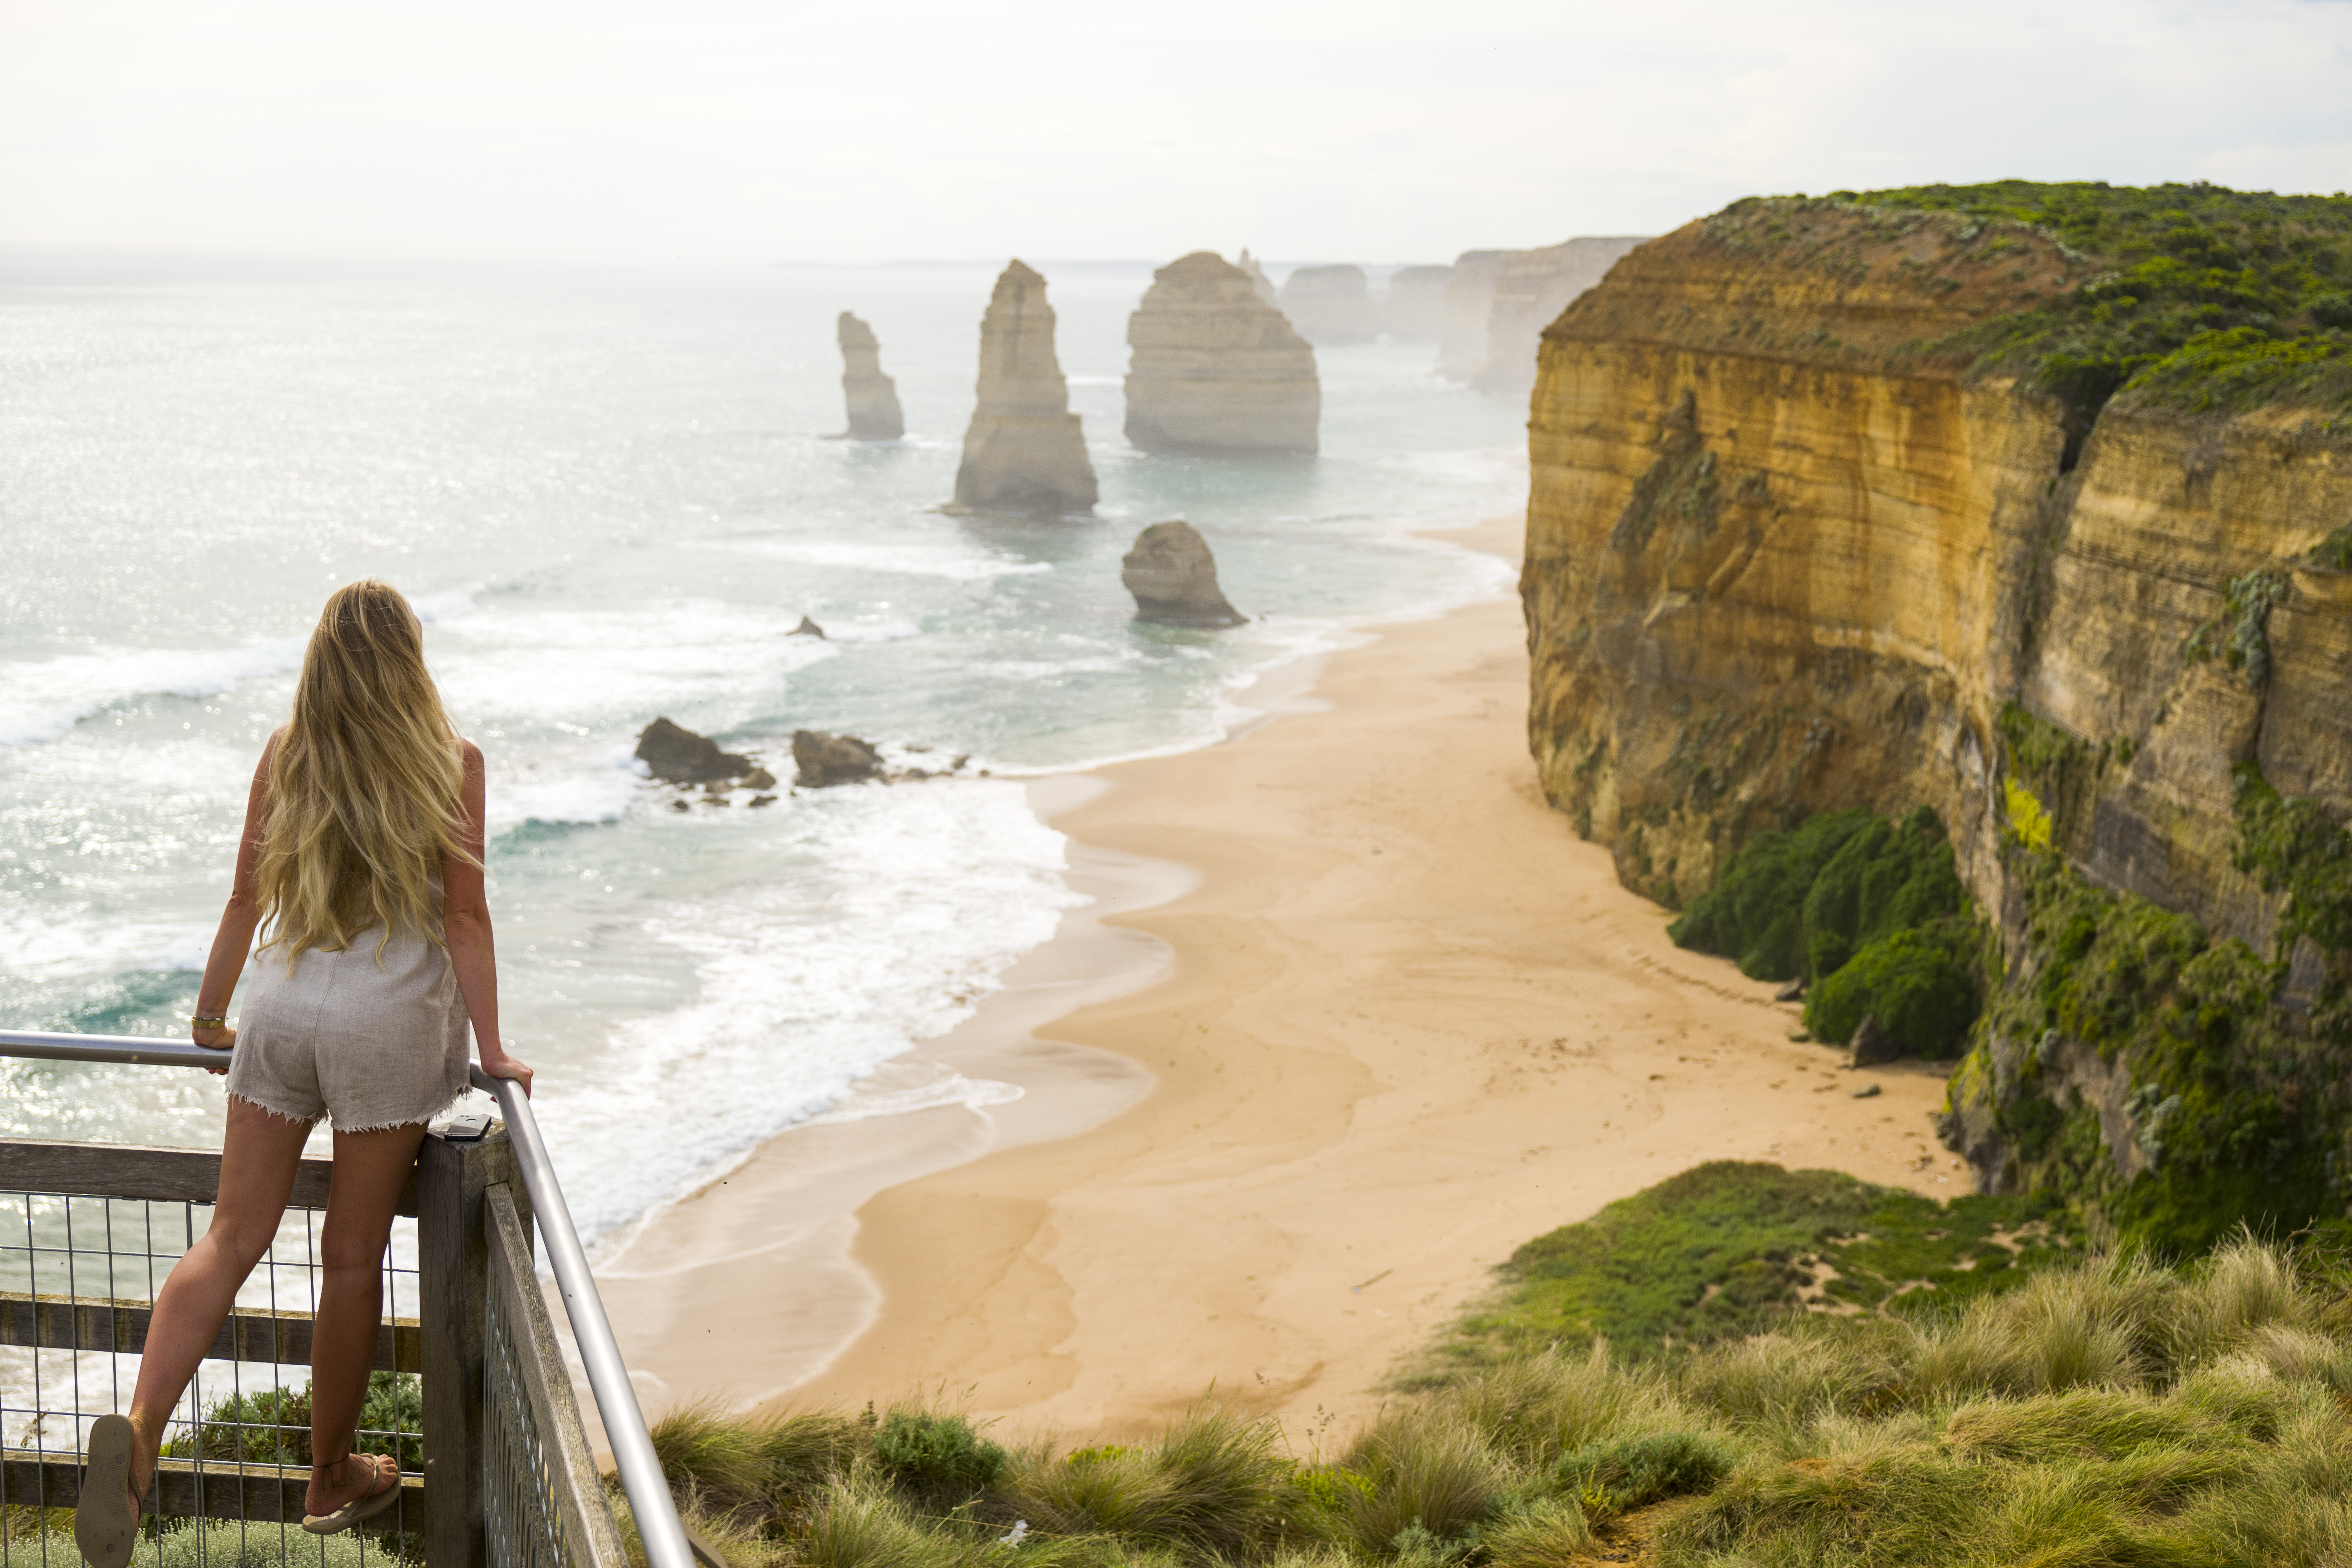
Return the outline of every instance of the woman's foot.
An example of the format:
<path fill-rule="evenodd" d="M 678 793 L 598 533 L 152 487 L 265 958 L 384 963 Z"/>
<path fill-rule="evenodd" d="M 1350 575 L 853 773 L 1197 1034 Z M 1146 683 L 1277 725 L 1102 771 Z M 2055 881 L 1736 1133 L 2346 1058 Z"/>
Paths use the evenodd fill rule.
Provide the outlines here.
<path fill-rule="evenodd" d="M 397 1472 L 389 1456 L 353 1453 L 324 1466 L 314 1466 L 305 1501 L 305 1513 L 321 1516 L 383 1489 L 385 1484 L 397 1484 Z"/>
<path fill-rule="evenodd" d="M 388 1456 L 352 1454 L 324 1466 L 315 1466 L 306 1498 L 304 1529 L 314 1533 L 334 1533 L 389 1508 L 398 1496 L 399 1476 L 396 1461 Z"/>
<path fill-rule="evenodd" d="M 134 1461 L 141 1444 L 131 1423 L 121 1415 L 106 1415 L 94 1422 L 89 1440 L 74 1526 L 77 1544 L 89 1568 L 127 1568 L 138 1541 L 142 1489 L 132 1480 Z"/>

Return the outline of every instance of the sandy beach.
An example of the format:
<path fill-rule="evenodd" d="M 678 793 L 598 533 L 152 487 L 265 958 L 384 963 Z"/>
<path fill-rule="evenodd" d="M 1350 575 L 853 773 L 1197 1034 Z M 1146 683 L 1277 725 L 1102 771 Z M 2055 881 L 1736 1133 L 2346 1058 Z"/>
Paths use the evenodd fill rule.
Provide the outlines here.
<path fill-rule="evenodd" d="M 1526 660 L 1517 604 L 1501 598 L 1396 627 L 1324 663 L 1307 703 L 1214 748 L 1040 784 L 1038 805 L 1072 840 L 1073 881 L 1097 900 L 1014 970 L 974 1020 L 922 1053 L 969 1076 L 1019 1085 L 1018 1101 L 797 1129 L 653 1222 L 598 1268 L 627 1355 L 653 1409 L 688 1399 L 855 1405 L 918 1389 L 942 1390 L 1007 1427 L 1118 1436 L 1152 1426 L 1207 1390 L 1281 1415 L 1297 1441 L 1367 1413 L 1391 1366 L 1488 1287 L 1491 1268 L 1523 1241 L 1706 1159 L 1733 1158 L 1832 1167 L 1945 1197 L 1969 1188 L 1931 1132 L 1943 1076 L 1916 1063 L 1853 1072 L 1835 1049 L 1790 1040 L 1798 1013 L 1724 962 L 1680 952 L 1665 938 L 1668 913 L 1618 887 L 1608 856 L 1541 801 L 1524 747 Z M 1517 559 L 1519 522 L 1508 519 L 1451 537 Z"/>

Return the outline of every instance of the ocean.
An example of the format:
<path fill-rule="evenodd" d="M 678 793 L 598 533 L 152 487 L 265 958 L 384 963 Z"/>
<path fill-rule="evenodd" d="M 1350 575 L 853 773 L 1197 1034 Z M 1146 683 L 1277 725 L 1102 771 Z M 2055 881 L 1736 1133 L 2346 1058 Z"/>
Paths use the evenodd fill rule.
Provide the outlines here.
<path fill-rule="evenodd" d="M 1524 505 L 1523 409 L 1438 382 L 1430 342 L 1324 348 L 1322 454 L 1315 458 L 1181 458 L 1134 452 L 1121 437 L 1125 319 L 1150 279 L 1146 263 L 1041 263 L 1103 500 L 1095 521 L 944 516 L 972 396 L 979 321 L 1000 262 L 660 272 L 245 264 L 0 252 L 0 1015 L 16 1027 L 180 1036 L 229 879 L 248 779 L 264 738 L 285 718 L 302 646 L 327 592 L 364 574 L 393 581 L 426 618 L 429 658 L 455 718 L 488 757 L 489 878 L 507 1036 L 539 1072 L 536 1102 L 583 1233 L 606 1234 L 813 1114 L 880 1115 L 1018 1092 L 902 1060 L 959 1021 L 1073 904 L 1063 839 L 1028 809 L 1022 777 L 1210 744 L 1244 721 L 1266 672 L 1332 647 L 1366 622 L 1437 613 L 1508 584 L 1500 563 L 1417 535 Z M 220 1135 L 219 1079 L 153 1069 L 1 1061 L 0 1123 L 15 1135 L 203 1146 Z M 691 805 L 636 771 L 636 732 L 661 715 L 761 758 L 788 782 L 793 729 L 855 732 L 911 767 L 965 763 L 956 777 L 785 793 L 769 807 Z M 1246 626 L 1210 633 L 1136 624 L 1118 562 L 1142 525 L 1181 516 L 1202 531 Z M 910 426 L 901 442 L 845 442 L 834 316 L 846 308 L 874 325 Z"/>

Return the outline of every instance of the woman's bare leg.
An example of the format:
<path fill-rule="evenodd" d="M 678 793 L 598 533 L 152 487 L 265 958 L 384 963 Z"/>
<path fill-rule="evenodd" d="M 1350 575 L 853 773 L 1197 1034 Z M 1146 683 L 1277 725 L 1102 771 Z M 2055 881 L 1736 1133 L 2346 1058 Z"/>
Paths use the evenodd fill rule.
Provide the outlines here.
<path fill-rule="evenodd" d="M 229 1097 L 217 1202 L 207 1231 L 173 1268 L 156 1301 L 143 1351 L 129 1417 L 137 1438 L 131 1468 L 133 1491 L 142 1498 L 152 1478 L 166 1423 L 235 1302 L 236 1293 L 273 1241 L 289 1199 L 310 1125 L 269 1113 L 248 1100 Z"/>
<path fill-rule="evenodd" d="M 381 1317 L 382 1266 L 397 1201 L 426 1130 L 420 1124 L 361 1132 L 334 1132 L 334 1173 L 321 1241 L 323 1278 L 314 1330 L 311 1394 L 313 1474 L 305 1507 L 310 1514 L 324 1514 L 375 1489 L 377 1466 L 348 1462 L 374 1356 Z"/>

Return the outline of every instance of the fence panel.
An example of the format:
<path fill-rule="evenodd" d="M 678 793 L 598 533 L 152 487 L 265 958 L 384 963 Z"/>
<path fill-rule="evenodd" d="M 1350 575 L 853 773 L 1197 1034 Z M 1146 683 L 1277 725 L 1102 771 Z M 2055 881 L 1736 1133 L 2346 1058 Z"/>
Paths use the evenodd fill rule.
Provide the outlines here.
<path fill-rule="evenodd" d="M 625 1561 L 533 1264 L 532 1247 L 508 1186 L 489 1188 L 487 1204 L 490 1283 L 485 1314 L 485 1526 L 491 1561 L 501 1568 L 616 1568 Z"/>
<path fill-rule="evenodd" d="M 127 1410 L 155 1297 L 183 1256 L 208 1226 L 220 1164 L 216 1152 L 0 1140 L 0 1568 L 78 1568 L 70 1525 L 89 1424 L 99 1415 Z M 428 1514 L 419 1477 L 404 1479 L 402 1499 L 371 1539 L 310 1537 L 298 1529 L 309 1475 L 308 1380 L 283 1368 L 306 1364 L 320 1277 L 319 1234 L 332 1164 L 306 1159 L 284 1224 L 166 1429 L 166 1447 L 136 1563 L 162 1568 L 273 1564 L 362 1568 L 401 1549 L 417 1558 Z M 420 1415 L 415 1380 L 424 1352 L 415 1318 L 416 1274 L 388 1258 L 383 1290 L 387 1312 L 359 1446 L 398 1455 L 404 1472 L 421 1468 Z"/>

